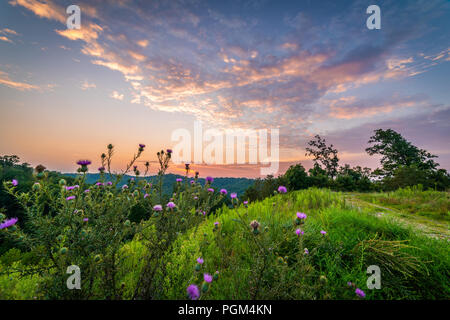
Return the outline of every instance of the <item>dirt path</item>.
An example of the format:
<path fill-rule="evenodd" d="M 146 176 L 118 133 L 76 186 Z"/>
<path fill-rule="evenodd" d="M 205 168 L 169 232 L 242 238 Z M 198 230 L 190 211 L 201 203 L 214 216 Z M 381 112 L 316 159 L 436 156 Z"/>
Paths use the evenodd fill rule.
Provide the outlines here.
<path fill-rule="evenodd" d="M 358 198 L 353 195 L 345 195 L 346 201 L 350 202 L 354 206 L 359 208 L 368 207 L 379 208 L 383 212 L 374 212 L 377 216 L 381 218 L 387 216 L 393 218 L 401 223 L 412 227 L 419 230 L 427 236 L 434 238 L 450 240 L 450 234 L 448 226 L 445 222 L 440 223 L 440 222 L 420 216 L 420 217 L 411 214 L 407 214 L 395 209 L 368 202 L 364 200 Z"/>

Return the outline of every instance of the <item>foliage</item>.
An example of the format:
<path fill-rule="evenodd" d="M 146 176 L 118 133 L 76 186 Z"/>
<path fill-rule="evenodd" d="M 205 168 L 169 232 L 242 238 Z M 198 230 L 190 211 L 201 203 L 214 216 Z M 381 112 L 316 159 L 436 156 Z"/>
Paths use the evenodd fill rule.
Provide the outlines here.
<path fill-rule="evenodd" d="M 313 160 L 315 164 L 321 164 L 329 177 L 332 178 L 336 176 L 338 168 L 339 159 L 337 155 L 338 153 L 337 149 L 333 148 L 332 144 L 328 146 L 326 145 L 326 141 L 317 134 L 314 139 L 308 142 L 309 147 L 306 147 L 306 156 L 310 155 L 315 156 Z"/>
<path fill-rule="evenodd" d="M 375 143 L 366 149 L 366 152 L 370 155 L 381 155 L 382 174 L 388 176 L 392 176 L 395 174 L 395 170 L 403 166 L 405 167 L 414 166 L 418 169 L 423 171 L 434 170 L 439 165 L 432 159 L 438 157 L 428 152 L 413 145 L 398 133 L 391 129 L 384 130 L 382 129 L 376 129 L 374 135 L 370 137 L 368 144 Z"/>

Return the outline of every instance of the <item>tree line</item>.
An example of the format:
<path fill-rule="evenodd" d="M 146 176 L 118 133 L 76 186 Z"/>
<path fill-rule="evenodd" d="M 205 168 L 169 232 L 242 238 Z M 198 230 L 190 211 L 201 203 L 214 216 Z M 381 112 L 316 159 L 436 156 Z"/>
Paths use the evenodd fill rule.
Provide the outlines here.
<path fill-rule="evenodd" d="M 425 189 L 444 191 L 450 187 L 450 177 L 447 170 L 438 168 L 439 164 L 433 160 L 438 157 L 415 146 L 400 134 L 392 129 L 376 129 L 368 142 L 369 146 L 365 150 L 369 156 L 381 156 L 380 167 L 374 170 L 366 167 L 357 166 L 352 168 L 349 164 L 340 165 L 338 151 L 332 144 L 327 145 L 326 140 L 318 135 L 307 143 L 306 156 L 313 157 L 313 167 L 307 171 L 301 163 L 293 165 L 282 175 L 275 177 L 270 175 L 263 179 L 257 179 L 253 185 L 246 190 L 244 198 L 250 200 L 260 200 L 272 195 L 280 185 L 287 186 L 289 190 L 296 190 L 305 189 L 310 187 L 327 188 L 338 191 L 356 191 L 360 192 L 381 191 L 389 191 L 409 186 L 420 185 Z"/>

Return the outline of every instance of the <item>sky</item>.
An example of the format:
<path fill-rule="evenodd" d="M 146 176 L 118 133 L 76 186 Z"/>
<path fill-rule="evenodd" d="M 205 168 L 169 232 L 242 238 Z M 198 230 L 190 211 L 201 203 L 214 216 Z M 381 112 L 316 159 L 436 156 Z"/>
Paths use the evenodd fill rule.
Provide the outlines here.
<path fill-rule="evenodd" d="M 307 168 L 311 167 L 311 159 L 305 156 L 306 142 L 318 133 L 339 150 L 340 163 L 377 168 L 380 159 L 364 152 L 373 130 L 392 128 L 417 146 L 439 156 L 437 162 L 445 169 L 450 169 L 450 3 L 444 0 L 394 1 L 255 1 L 130 1 L 63 1 L 11 0 L 0 2 L 0 155 L 15 154 L 31 165 L 43 164 L 52 171 L 73 172 L 79 159 L 93 160 L 92 173 L 100 164 L 100 155 L 111 142 L 116 148 L 113 169 L 121 169 L 136 151 L 139 143 L 147 145 L 141 161 L 151 161 L 151 174 L 157 171 L 156 151 L 176 146 L 171 134 L 183 128 L 194 135 L 194 124 L 200 122 L 205 129 L 228 130 L 279 130 L 279 174 L 283 173 L 291 164 L 300 162 Z M 200 171 L 201 176 L 261 177 L 261 164 L 210 164 L 194 163 L 191 168 Z M 68 29 L 66 8 L 73 3 L 81 8 L 81 29 Z M 368 29 L 366 8 L 374 3 L 381 8 L 381 29 Z M 171 166 L 171 172 L 183 172 L 183 165 Z"/>

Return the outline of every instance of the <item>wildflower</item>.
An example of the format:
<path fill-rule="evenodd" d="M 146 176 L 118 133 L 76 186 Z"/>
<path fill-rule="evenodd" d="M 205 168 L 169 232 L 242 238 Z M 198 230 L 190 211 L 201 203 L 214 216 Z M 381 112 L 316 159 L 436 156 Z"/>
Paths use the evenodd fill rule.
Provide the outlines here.
<path fill-rule="evenodd" d="M 176 182 L 182 182 L 182 178 L 178 178 L 177 177 Z"/>
<path fill-rule="evenodd" d="M 297 236 L 303 235 L 304 233 L 304 231 L 300 229 L 298 229 L 294 232 L 298 235 Z"/>
<path fill-rule="evenodd" d="M 122 190 L 124 190 L 128 189 L 128 184 L 127 186 L 126 184 L 122 186 Z"/>
<path fill-rule="evenodd" d="M 83 192 L 85 193 L 89 193 L 90 191 L 90 189 L 87 189 Z"/>
<path fill-rule="evenodd" d="M 304 248 L 304 254 L 307 255 L 309 254 L 309 250 L 306 248 Z"/>
<path fill-rule="evenodd" d="M 230 195 L 231 199 L 233 199 L 237 198 L 237 193 L 231 193 Z"/>
<path fill-rule="evenodd" d="M 87 218 L 83 218 L 84 223 L 85 222 L 88 222 L 90 220 Z"/>
<path fill-rule="evenodd" d="M 190 299 L 193 300 L 197 300 L 199 298 L 200 294 L 199 289 L 195 284 L 192 284 L 187 287 L 187 293 Z"/>
<path fill-rule="evenodd" d="M 279 186 L 278 188 L 278 192 L 281 193 L 287 193 L 287 190 L 285 186 Z"/>
<path fill-rule="evenodd" d="M 227 190 L 225 189 L 221 189 L 220 192 L 222 195 L 227 195 Z"/>
<path fill-rule="evenodd" d="M 306 214 L 301 212 L 297 212 L 297 218 L 301 220 L 304 219 L 308 218 L 307 217 L 307 216 Z"/>
<path fill-rule="evenodd" d="M 173 152 L 172 149 L 168 149 L 165 151 L 169 154 L 171 154 Z"/>
<path fill-rule="evenodd" d="M 87 160 L 80 160 L 76 163 L 81 166 L 79 169 L 80 172 L 87 172 L 88 170 L 87 166 L 91 164 L 91 161 Z"/>
<path fill-rule="evenodd" d="M 11 182 L 13 186 L 17 186 L 18 185 L 18 181 L 15 179 L 14 178 Z"/>
<path fill-rule="evenodd" d="M 139 151 L 142 152 L 144 150 L 145 146 L 145 144 L 139 144 Z"/>
<path fill-rule="evenodd" d="M 106 184 L 109 186 L 113 185 L 112 184 L 111 180 L 110 182 L 109 180 Z"/>
<path fill-rule="evenodd" d="M 358 288 L 356 288 L 355 292 L 357 296 L 361 298 L 365 298 L 366 295 L 365 295 L 364 291 Z"/>
<path fill-rule="evenodd" d="M 150 195 L 146 193 L 145 195 L 144 193 L 144 199 L 148 197 Z"/>
<path fill-rule="evenodd" d="M 155 205 L 153 208 L 154 211 L 162 211 L 162 205 Z"/>
<path fill-rule="evenodd" d="M 212 192 L 213 194 L 214 190 L 213 188 L 208 188 L 207 190 L 208 192 Z"/>
<path fill-rule="evenodd" d="M 260 225 L 258 221 L 257 220 L 253 220 L 250 224 L 251 228 L 253 228 L 253 232 L 255 235 L 259 234 L 259 230 L 258 229 Z"/>
<path fill-rule="evenodd" d="M 354 286 L 353 285 L 353 283 L 351 282 L 347 282 L 347 285 L 350 287 Z"/>
<path fill-rule="evenodd" d="M 192 185 L 196 182 L 193 180 L 191 180 L 190 183 Z"/>
<path fill-rule="evenodd" d="M 168 208 L 172 209 L 176 207 L 175 203 L 173 202 L 168 202 L 167 205 Z"/>
<path fill-rule="evenodd" d="M 248 201 L 243 201 L 243 203 L 244 205 L 248 205 Z"/>
<path fill-rule="evenodd" d="M 12 219 L 8 219 L 4 221 L 4 222 L 0 224 L 0 229 L 2 229 L 10 227 L 16 224 L 18 220 L 18 218 L 10 218 Z"/>
<path fill-rule="evenodd" d="M 76 197 L 74 196 L 70 196 L 66 198 L 66 201 L 74 200 Z"/>
<path fill-rule="evenodd" d="M 204 275 L 204 281 L 208 283 L 211 283 L 213 279 L 213 278 L 210 274 L 206 273 Z"/>
<path fill-rule="evenodd" d="M 104 186 L 104 183 L 100 182 L 98 182 L 97 181 L 96 186 Z"/>
<path fill-rule="evenodd" d="M 190 164 L 189 163 L 185 163 L 185 170 L 188 171 L 189 171 L 190 167 Z"/>
<path fill-rule="evenodd" d="M 198 197 L 196 196 L 194 196 L 194 200 L 198 200 Z"/>
<path fill-rule="evenodd" d="M 214 180 L 214 178 L 210 176 L 207 176 L 206 179 L 207 183 L 211 184 Z"/>
<path fill-rule="evenodd" d="M 201 265 L 202 263 L 203 265 L 204 261 L 200 256 L 196 261 L 197 261 L 197 263 Z"/>
<path fill-rule="evenodd" d="M 101 174 L 102 173 L 105 171 L 105 168 L 103 167 L 99 167 L 98 170 Z"/>
<path fill-rule="evenodd" d="M 323 230 L 322 230 L 319 232 L 323 235 L 327 234 L 327 232 Z"/>
<path fill-rule="evenodd" d="M 41 186 L 39 182 L 35 182 L 37 183 L 34 183 L 32 187 L 33 191 L 37 191 L 41 189 Z"/>
<path fill-rule="evenodd" d="M 219 226 L 219 222 L 216 221 L 214 224 L 216 228 L 217 227 Z"/>

